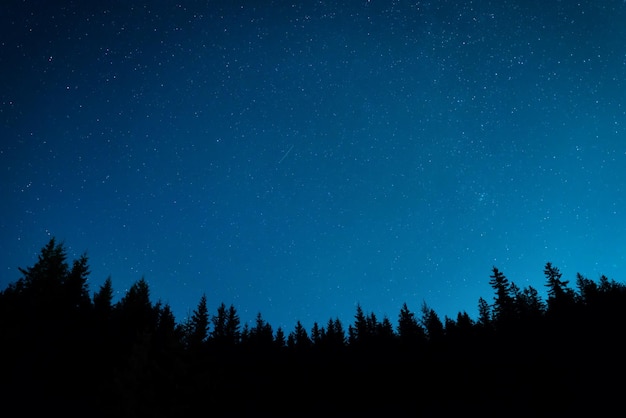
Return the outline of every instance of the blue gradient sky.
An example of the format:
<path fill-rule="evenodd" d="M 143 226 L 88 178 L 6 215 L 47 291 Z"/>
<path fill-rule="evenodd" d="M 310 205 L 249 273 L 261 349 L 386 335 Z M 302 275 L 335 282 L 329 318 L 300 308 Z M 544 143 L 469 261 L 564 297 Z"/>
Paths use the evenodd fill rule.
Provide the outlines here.
<path fill-rule="evenodd" d="M 220 303 L 234 304 L 245 322 L 260 312 L 274 326 L 291 331 L 298 319 L 307 326 L 336 317 L 351 324 L 357 302 L 380 317 L 387 314 L 395 325 L 403 301 L 417 312 L 424 300 L 443 317 L 466 311 L 475 318 L 479 296 L 492 300 L 488 274 L 494 264 L 521 288 L 530 285 L 544 292 L 543 264 L 551 260 L 573 282 L 577 271 L 595 280 L 601 273 L 621 282 L 626 272 L 626 4 L 622 1 L 356 1 L 344 6 L 330 1 L 187 1 L 36 2 L 10 0 L 0 13 L 0 195 L 0 286 L 19 279 L 18 268 L 32 265 L 40 248 L 53 236 L 65 242 L 73 259 L 86 251 L 90 259 L 92 292 L 110 275 L 119 295 L 144 275 L 154 298 L 170 304 L 180 322 L 206 292 L 212 314 Z"/>

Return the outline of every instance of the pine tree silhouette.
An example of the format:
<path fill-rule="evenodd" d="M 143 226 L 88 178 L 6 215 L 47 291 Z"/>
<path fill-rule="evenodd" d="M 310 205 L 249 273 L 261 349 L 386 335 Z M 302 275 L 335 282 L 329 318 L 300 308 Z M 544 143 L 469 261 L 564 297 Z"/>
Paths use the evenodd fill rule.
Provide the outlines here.
<path fill-rule="evenodd" d="M 612 383 L 626 372 L 624 325 L 626 321 L 626 286 L 602 275 L 597 283 L 578 273 L 575 290 L 569 288 L 559 269 L 547 263 L 544 269 L 548 299 L 544 302 L 534 287 L 519 288 L 494 266 L 489 282 L 495 294 L 492 307 L 481 296 L 475 322 L 466 311 L 442 320 L 424 301 L 419 321 L 404 303 L 399 312 L 396 330 L 388 317 L 364 312 L 359 304 L 347 336 L 339 318 L 330 318 L 322 328 L 315 322 L 309 335 L 300 321 L 286 339 L 281 327 L 275 333 L 259 312 L 252 327 L 241 324 L 235 307 L 221 304 L 210 320 L 205 293 L 190 318 L 178 324 L 168 304 L 151 302 L 148 282 L 141 277 L 116 304 L 110 276 L 90 299 L 88 286 L 89 268 L 86 254 L 69 264 L 64 246 L 52 239 L 44 246 L 32 267 L 20 269 L 22 277 L 0 292 L 0 345 L 5 359 L 2 379 L 3 413 L 18 407 L 23 415 L 50 414 L 108 416 L 186 416 L 203 407 L 210 414 L 242 415 L 276 413 L 278 395 L 305 405 L 300 415 L 329 416 L 345 407 L 354 414 L 408 415 L 412 416 L 459 413 L 474 413 L 496 411 L 531 415 L 540 409 L 555 415 L 574 414 L 590 407 L 598 415 L 621 406 L 620 386 Z M 347 387 L 360 394 L 358 398 L 333 396 Z M 562 393 L 577 393 L 576 403 L 563 402 Z"/>

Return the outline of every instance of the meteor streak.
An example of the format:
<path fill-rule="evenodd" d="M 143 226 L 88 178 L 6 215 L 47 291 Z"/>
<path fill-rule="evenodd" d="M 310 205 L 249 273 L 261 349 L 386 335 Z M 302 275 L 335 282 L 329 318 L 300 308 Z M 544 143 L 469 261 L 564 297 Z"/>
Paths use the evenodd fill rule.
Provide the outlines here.
<path fill-rule="evenodd" d="M 290 152 L 294 147 L 294 145 L 292 145 L 286 152 L 278 162 L 279 164 L 282 163 L 283 160 L 287 157 Z"/>

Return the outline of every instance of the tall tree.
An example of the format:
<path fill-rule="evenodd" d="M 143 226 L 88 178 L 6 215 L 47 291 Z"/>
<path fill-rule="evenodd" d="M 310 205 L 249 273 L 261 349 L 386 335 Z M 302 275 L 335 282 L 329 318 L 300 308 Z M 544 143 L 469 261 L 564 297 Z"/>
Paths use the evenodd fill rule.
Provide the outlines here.
<path fill-rule="evenodd" d="M 274 342 L 277 348 L 277 349 L 282 350 L 286 345 L 286 341 L 285 334 L 282 328 L 282 327 L 279 326 L 276 331 L 274 339 Z"/>
<path fill-rule="evenodd" d="M 201 297 L 196 309 L 193 312 L 191 317 L 189 318 L 186 331 L 186 338 L 188 346 L 191 350 L 196 350 L 202 347 L 206 341 L 208 335 L 209 325 L 209 317 L 207 305 L 207 299 L 205 293 Z"/>
<path fill-rule="evenodd" d="M 93 303 L 94 309 L 98 316 L 109 317 L 111 313 L 113 306 L 112 302 L 113 296 L 113 289 L 111 277 L 109 276 L 100 287 L 98 291 L 95 292 L 93 298 Z"/>
<path fill-rule="evenodd" d="M 553 299 L 561 297 L 565 291 L 568 281 L 561 281 L 562 274 L 557 267 L 553 266 L 551 262 L 547 262 L 544 268 L 544 274 L 546 278 L 546 287 L 548 287 L 548 293 L 549 299 Z"/>
<path fill-rule="evenodd" d="M 414 313 L 410 311 L 406 303 L 404 303 L 400 311 L 398 321 L 398 327 L 397 329 L 400 342 L 404 346 L 412 348 L 424 342 L 426 338 L 424 329 L 419 324 Z"/>
<path fill-rule="evenodd" d="M 463 311 L 458 313 L 456 321 L 457 328 L 463 337 L 467 337 L 470 336 L 474 327 L 474 323 L 467 312 Z"/>
<path fill-rule="evenodd" d="M 542 318 L 545 311 L 545 304 L 539 295 L 537 290 L 531 286 L 528 286 L 521 291 L 517 292 L 515 300 L 516 299 L 517 310 L 521 320 L 525 322 L 535 322 Z"/>
<path fill-rule="evenodd" d="M 182 347 L 183 337 L 179 327 L 177 326 L 175 318 L 170 306 L 160 302 L 155 305 L 158 312 L 158 322 L 154 338 L 156 348 L 160 351 L 160 355 L 167 358 L 169 360 L 175 356 L 179 348 Z"/>
<path fill-rule="evenodd" d="M 559 316 L 569 310 L 575 301 L 575 293 L 567 286 L 569 282 L 561 280 L 562 274 L 558 268 L 547 262 L 544 268 L 544 274 L 546 278 L 546 284 L 548 296 L 547 304 L 549 313 Z"/>
<path fill-rule="evenodd" d="M 232 347 L 240 342 L 240 319 L 234 306 L 232 305 L 227 309 L 225 304 L 222 302 L 217 310 L 217 315 L 212 316 L 213 329 L 211 333 L 211 339 L 214 345 L 221 348 Z"/>
<path fill-rule="evenodd" d="M 219 345 L 224 343 L 226 339 L 227 329 L 227 321 L 228 321 L 226 305 L 222 302 L 217 309 L 217 314 L 212 316 L 211 320 L 213 325 L 213 329 L 210 336 L 213 342 Z"/>
<path fill-rule="evenodd" d="M 32 267 L 18 268 L 22 275 L 14 287 L 15 292 L 22 300 L 21 306 L 27 308 L 24 319 L 31 319 L 42 324 L 51 320 L 56 320 L 64 305 L 58 302 L 65 300 L 63 288 L 69 272 L 66 250 L 63 244 L 56 242 L 55 238 L 51 238 L 47 244 L 41 250 L 37 261 Z M 49 326 L 43 325 L 43 327 L 49 330 Z"/>
<path fill-rule="evenodd" d="M 346 338 L 342 323 L 338 318 L 329 318 L 326 328 L 322 328 L 320 345 L 321 345 L 326 349 L 332 352 L 342 349 L 346 342 Z"/>
<path fill-rule="evenodd" d="M 426 330 L 429 341 L 434 342 L 438 342 L 442 340 L 444 336 L 444 326 L 442 322 L 437 313 L 424 302 L 423 301 L 422 309 L 422 313 L 421 324 Z"/>
<path fill-rule="evenodd" d="M 258 349 L 267 349 L 271 347 L 273 342 L 273 330 L 270 324 L 264 320 L 260 312 L 257 314 L 254 327 L 250 331 L 250 342 L 253 348 Z"/>
<path fill-rule="evenodd" d="M 360 304 L 357 304 L 355 316 L 354 325 L 349 328 L 349 338 L 350 344 L 357 344 L 362 343 L 366 341 L 369 333 L 369 326 L 371 323 L 371 318 L 367 318 Z"/>
<path fill-rule="evenodd" d="M 483 297 L 479 297 L 478 306 L 478 315 L 477 324 L 481 329 L 486 329 L 490 326 L 491 322 L 491 308 L 489 304 Z"/>
<path fill-rule="evenodd" d="M 342 322 L 340 320 L 337 316 L 332 322 L 333 326 L 334 340 L 338 349 L 344 346 L 346 342 L 346 337 Z M 331 322 L 329 319 L 329 324 Z"/>
<path fill-rule="evenodd" d="M 509 281 L 506 277 L 498 268 L 494 266 L 492 272 L 489 283 L 495 291 L 494 301 L 492 314 L 493 318 L 497 325 L 510 324 L 515 317 L 515 308 L 511 285 Z"/>
<path fill-rule="evenodd" d="M 67 256 L 65 248 L 62 243 L 57 243 L 55 238 L 51 238 L 47 244 L 42 248 L 38 256 L 38 260 L 32 267 L 22 268 L 18 269 L 23 275 L 23 280 L 24 287 L 39 289 L 41 293 L 49 286 L 60 286 L 66 278 L 68 271 Z"/>
<path fill-rule="evenodd" d="M 240 333 L 239 341 L 243 347 L 244 346 L 249 345 L 252 339 L 251 335 L 252 335 L 251 329 L 248 323 L 244 323 L 243 327 Z"/>
<path fill-rule="evenodd" d="M 296 350 L 301 352 L 309 349 L 311 345 L 311 341 L 306 330 L 300 321 L 298 320 L 295 327 L 293 333 L 294 347 Z"/>
<path fill-rule="evenodd" d="M 311 341 L 314 347 L 315 346 L 319 346 L 321 339 L 321 331 L 319 326 L 317 322 L 314 322 L 314 323 L 311 330 Z"/>
<path fill-rule="evenodd" d="M 376 332 L 377 338 L 379 338 L 383 344 L 391 344 L 396 336 L 394 332 L 393 326 L 389 318 L 385 315 L 381 321 L 377 325 Z"/>
<path fill-rule="evenodd" d="M 581 300 L 581 303 L 586 306 L 595 306 L 597 303 L 599 295 L 599 289 L 597 284 L 593 281 L 587 278 L 581 274 L 577 273 L 576 285 L 579 291 L 579 295 Z"/>
<path fill-rule="evenodd" d="M 294 352 L 296 349 L 295 336 L 293 332 L 291 332 L 287 337 L 286 345 L 290 352 Z"/>
<path fill-rule="evenodd" d="M 133 284 L 119 302 L 115 306 L 116 325 L 119 329 L 125 345 L 129 347 L 139 339 L 143 333 L 152 334 L 156 328 L 158 321 L 158 312 L 153 305 L 150 299 L 150 294 L 149 285 L 143 277 Z"/>
<path fill-rule="evenodd" d="M 72 268 L 69 272 L 63 284 L 66 308 L 72 313 L 77 314 L 85 314 L 91 307 L 91 300 L 89 294 L 88 283 L 89 269 L 87 256 L 84 253 L 79 259 L 74 261 Z"/>
<path fill-rule="evenodd" d="M 372 312 L 366 317 L 367 329 L 367 334 L 366 332 L 367 337 L 371 337 L 376 335 L 378 330 L 379 324 L 379 322 L 374 312 Z"/>
<path fill-rule="evenodd" d="M 226 339 L 229 344 L 234 345 L 240 342 L 241 335 L 240 330 L 240 319 L 235 307 L 231 304 L 229 307 L 227 314 L 226 328 Z"/>
<path fill-rule="evenodd" d="M 159 304 L 158 331 L 164 335 L 164 337 L 169 337 L 174 338 L 176 331 L 176 321 L 173 313 L 169 304 Z"/>
<path fill-rule="evenodd" d="M 343 326 L 338 318 L 329 318 L 326 324 L 326 329 L 325 342 L 326 346 L 332 350 L 337 350 L 341 348 L 345 343 L 346 336 L 343 330 Z"/>

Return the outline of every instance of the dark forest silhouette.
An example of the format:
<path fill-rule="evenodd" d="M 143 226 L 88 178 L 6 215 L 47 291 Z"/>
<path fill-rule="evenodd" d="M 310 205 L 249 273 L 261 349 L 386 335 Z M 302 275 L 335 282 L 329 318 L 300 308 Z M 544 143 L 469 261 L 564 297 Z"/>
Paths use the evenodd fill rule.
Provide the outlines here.
<path fill-rule="evenodd" d="M 274 329 L 259 313 L 253 326 L 242 325 L 235 307 L 223 303 L 212 313 L 203 294 L 191 316 L 178 323 L 167 304 L 151 301 L 149 286 L 143 278 L 134 283 L 117 303 L 113 303 L 114 288 L 110 277 L 93 295 L 88 288 L 89 265 L 85 255 L 69 264 L 64 246 L 52 239 L 43 247 L 34 266 L 20 270 L 23 276 L 0 293 L 0 345 L 2 349 L 2 385 L 0 413 L 8 417 L 38 414 L 72 416 L 160 417 L 201 416 L 446 416 L 452 414 L 499 416 L 557 416 L 588 411 L 596 416 L 622 414 L 625 362 L 626 286 L 602 276 L 597 282 L 578 274 L 573 285 L 563 278 L 558 268 L 547 262 L 544 269 L 547 300 L 543 301 L 535 287 L 519 288 L 494 266 L 489 281 L 494 296 L 477 300 L 477 320 L 460 311 L 456 318 L 441 317 L 424 302 L 415 313 L 405 302 L 396 318 L 379 317 L 358 305 L 352 323 L 345 324 L 335 317 L 315 324 L 308 330 L 298 321 L 293 330 Z"/>

